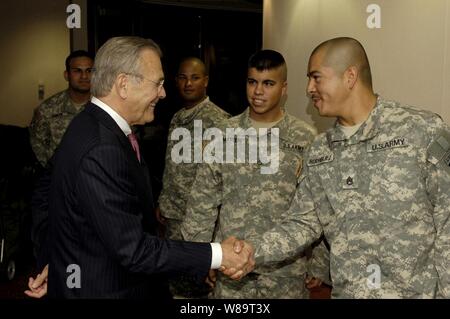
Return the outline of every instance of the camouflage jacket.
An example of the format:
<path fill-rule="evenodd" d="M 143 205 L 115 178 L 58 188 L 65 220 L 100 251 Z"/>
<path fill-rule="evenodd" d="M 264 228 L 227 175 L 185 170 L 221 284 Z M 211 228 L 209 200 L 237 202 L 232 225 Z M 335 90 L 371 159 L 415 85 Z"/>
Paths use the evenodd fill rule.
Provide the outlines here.
<path fill-rule="evenodd" d="M 190 163 L 175 163 L 172 158 L 171 153 L 174 146 L 179 140 L 171 140 L 171 135 L 176 128 L 186 128 L 193 136 L 194 126 L 194 120 L 201 120 L 203 130 L 212 127 L 218 127 L 222 121 L 230 117 L 229 114 L 224 111 L 207 98 L 195 106 L 195 110 L 187 110 L 184 108 L 177 112 L 172 118 L 169 130 L 164 173 L 163 176 L 163 187 L 158 200 L 162 215 L 167 218 L 182 220 L 185 214 L 186 201 L 191 189 L 196 173 L 199 164 L 193 161 Z M 192 138 L 192 145 L 191 149 L 194 150 L 194 138 Z"/>
<path fill-rule="evenodd" d="M 53 154 L 60 142 L 70 122 L 83 108 L 77 109 L 72 103 L 67 90 L 64 90 L 52 96 L 46 100 L 35 109 L 33 117 L 29 127 L 30 135 L 30 143 L 35 154 L 40 163 L 44 166 Z"/>
<path fill-rule="evenodd" d="M 188 203 L 186 217 L 181 227 L 181 231 L 185 240 L 202 241 L 221 241 L 232 235 L 242 239 L 248 240 L 265 232 L 281 222 L 283 214 L 289 207 L 295 192 L 298 176 L 302 167 L 303 151 L 314 138 L 316 131 L 312 126 L 286 113 L 281 121 L 273 127 L 279 129 L 279 166 L 277 172 L 272 174 L 261 174 L 261 162 L 253 163 L 223 163 L 203 164 L 198 171 Z M 274 276 L 297 277 L 300 281 L 307 270 L 305 259 L 297 256 L 272 265 L 255 269 L 256 273 Z M 251 127 L 248 110 L 243 113 L 226 121 L 226 128 L 241 128 L 245 130 Z M 217 219 L 217 236 L 213 239 L 213 232 Z M 246 148 L 249 148 L 249 138 L 246 138 Z"/>
<path fill-rule="evenodd" d="M 450 297 L 450 217 L 450 135 L 449 126 L 433 113 L 412 108 L 378 98 L 377 104 L 368 118 L 354 135 L 347 139 L 339 128 L 335 126 L 315 139 L 305 157 L 305 169 L 291 207 L 286 213 L 284 222 L 255 240 L 257 262 L 270 264 L 296 254 L 323 232 L 331 247 L 330 266 L 334 297 L 347 298 L 417 298 Z"/>

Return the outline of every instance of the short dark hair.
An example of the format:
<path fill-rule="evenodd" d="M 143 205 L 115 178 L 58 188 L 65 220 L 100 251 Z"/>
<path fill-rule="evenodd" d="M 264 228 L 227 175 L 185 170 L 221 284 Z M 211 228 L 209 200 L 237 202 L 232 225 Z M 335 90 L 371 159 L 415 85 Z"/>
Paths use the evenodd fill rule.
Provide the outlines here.
<path fill-rule="evenodd" d="M 248 63 L 248 69 L 255 68 L 260 72 L 267 70 L 277 69 L 280 68 L 282 73 L 283 80 L 286 81 L 287 79 L 287 66 L 284 58 L 281 53 L 273 50 L 260 50 L 255 53 L 249 58 Z"/>
<path fill-rule="evenodd" d="M 78 50 L 71 52 L 67 57 L 65 61 L 65 63 L 66 71 L 70 71 L 70 63 L 72 59 L 80 57 L 87 57 L 94 61 L 94 55 L 91 53 L 87 51 L 83 50 Z"/>
<path fill-rule="evenodd" d="M 203 60 L 197 57 L 193 56 L 186 56 L 188 57 L 183 57 L 179 63 L 179 67 L 184 63 L 189 61 L 190 62 L 196 62 L 200 65 L 202 69 L 203 75 L 208 76 L 209 76 L 209 73 Z"/>
<path fill-rule="evenodd" d="M 260 50 L 251 56 L 248 61 L 248 68 L 255 68 L 259 71 L 274 69 L 286 64 L 285 60 L 282 55 L 278 52 L 273 50 Z"/>

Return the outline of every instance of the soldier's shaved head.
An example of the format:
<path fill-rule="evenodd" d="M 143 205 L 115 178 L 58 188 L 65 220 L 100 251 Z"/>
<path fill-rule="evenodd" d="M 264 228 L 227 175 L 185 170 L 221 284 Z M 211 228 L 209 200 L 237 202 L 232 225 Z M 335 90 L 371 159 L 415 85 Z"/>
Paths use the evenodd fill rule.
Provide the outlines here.
<path fill-rule="evenodd" d="M 372 87 L 372 79 L 370 67 L 366 53 L 360 42 L 355 39 L 347 37 L 340 37 L 338 38 L 330 39 L 318 45 L 312 52 L 311 57 L 316 54 L 323 53 L 324 55 L 323 64 L 334 69 L 337 72 L 341 74 L 351 66 L 355 66 L 358 70 L 361 81 L 365 86 L 371 89 Z"/>
<path fill-rule="evenodd" d="M 178 72 L 175 79 L 176 80 L 176 84 L 183 106 L 187 108 L 194 107 L 206 98 L 207 94 L 207 88 L 209 80 L 207 69 L 203 61 L 196 57 L 186 57 L 180 61 Z"/>
<path fill-rule="evenodd" d="M 204 63 L 202 60 L 196 57 L 185 57 L 187 58 L 183 58 L 180 63 L 179 72 L 183 65 L 188 64 L 198 65 L 198 70 L 204 75 L 208 75 L 208 72 Z"/>

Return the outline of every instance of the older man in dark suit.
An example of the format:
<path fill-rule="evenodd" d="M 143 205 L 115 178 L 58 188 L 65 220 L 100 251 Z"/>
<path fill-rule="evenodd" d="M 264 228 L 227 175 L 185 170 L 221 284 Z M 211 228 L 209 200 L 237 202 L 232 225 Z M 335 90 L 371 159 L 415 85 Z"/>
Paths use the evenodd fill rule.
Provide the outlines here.
<path fill-rule="evenodd" d="M 52 175 L 37 190 L 35 198 L 35 221 L 34 236 L 40 244 L 41 261 L 49 261 L 49 265 L 36 280 L 30 279 L 28 295 L 37 297 L 46 293 L 46 273 L 48 269 L 48 293 L 51 298 L 169 298 L 165 277 L 179 274 L 188 274 L 200 279 L 206 277 L 209 269 L 221 268 L 234 279 L 239 279 L 254 268 L 253 249 L 247 244 L 230 237 L 222 243 L 196 243 L 165 240 L 157 237 L 151 188 L 145 163 L 139 152 L 139 147 L 131 129 L 132 125 L 149 123 L 153 120 L 156 102 L 165 97 L 164 78 L 160 59 L 161 52 L 157 44 L 152 41 L 136 37 L 117 37 L 109 40 L 99 49 L 95 61 L 92 89 L 93 97 L 90 104 L 71 123 L 52 161 Z M 48 202 L 48 232 L 46 213 Z"/>

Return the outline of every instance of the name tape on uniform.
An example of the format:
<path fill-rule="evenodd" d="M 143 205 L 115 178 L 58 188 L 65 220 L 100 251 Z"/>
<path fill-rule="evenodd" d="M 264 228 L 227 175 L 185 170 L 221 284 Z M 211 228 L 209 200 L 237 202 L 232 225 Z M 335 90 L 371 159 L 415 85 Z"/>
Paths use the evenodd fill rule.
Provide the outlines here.
<path fill-rule="evenodd" d="M 329 162 L 333 161 L 334 159 L 334 154 L 332 153 L 330 154 L 325 155 L 315 158 L 313 158 L 309 159 L 307 165 L 310 166 L 314 166 Z"/>
<path fill-rule="evenodd" d="M 289 149 L 296 150 L 302 153 L 304 151 L 305 147 L 301 145 L 288 143 L 287 142 L 283 142 L 282 145 L 284 148 Z"/>
<path fill-rule="evenodd" d="M 375 152 L 388 149 L 394 148 L 405 147 L 409 145 L 407 139 L 403 137 L 399 137 L 390 140 L 377 143 L 372 143 L 367 145 L 367 152 Z"/>

